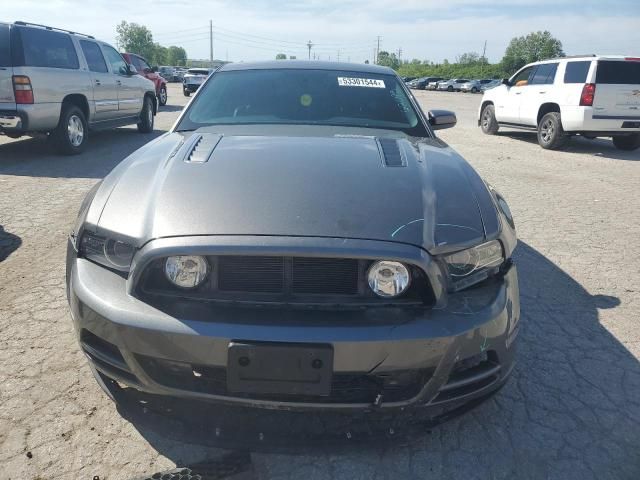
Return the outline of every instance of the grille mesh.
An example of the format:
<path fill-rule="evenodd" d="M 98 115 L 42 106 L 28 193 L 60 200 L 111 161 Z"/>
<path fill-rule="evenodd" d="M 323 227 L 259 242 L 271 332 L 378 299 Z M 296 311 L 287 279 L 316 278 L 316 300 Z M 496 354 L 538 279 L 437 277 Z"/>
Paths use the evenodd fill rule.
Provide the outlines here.
<path fill-rule="evenodd" d="M 300 294 L 312 294 L 317 293 L 353 295 L 358 293 L 358 261 L 353 259 L 307 258 L 293 258 L 292 267 L 292 292 Z"/>
<path fill-rule="evenodd" d="M 285 281 L 284 257 L 262 257 L 240 256 L 219 256 L 218 261 L 218 288 L 223 291 L 270 293 L 278 293 L 284 291 Z"/>

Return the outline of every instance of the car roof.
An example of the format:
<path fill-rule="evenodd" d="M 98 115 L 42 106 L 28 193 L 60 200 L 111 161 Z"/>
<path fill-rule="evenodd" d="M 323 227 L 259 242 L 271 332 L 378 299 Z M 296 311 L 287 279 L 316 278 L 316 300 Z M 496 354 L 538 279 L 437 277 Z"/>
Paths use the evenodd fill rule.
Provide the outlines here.
<path fill-rule="evenodd" d="M 371 73 L 396 75 L 395 71 L 388 67 L 376 65 L 339 62 L 311 61 L 306 60 L 276 60 L 272 61 L 239 63 L 230 63 L 221 67 L 218 71 L 262 70 L 277 69 L 323 70 L 348 71 L 360 73 Z"/>

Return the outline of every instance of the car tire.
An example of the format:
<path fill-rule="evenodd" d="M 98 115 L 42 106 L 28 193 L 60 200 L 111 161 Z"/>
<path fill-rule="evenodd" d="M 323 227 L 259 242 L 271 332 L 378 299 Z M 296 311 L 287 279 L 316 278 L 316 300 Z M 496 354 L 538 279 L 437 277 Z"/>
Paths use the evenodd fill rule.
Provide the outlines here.
<path fill-rule="evenodd" d="M 620 136 L 614 136 L 612 139 L 613 143 L 617 149 L 627 151 L 632 151 L 640 148 L 640 134 L 632 134 L 634 135 Z"/>
<path fill-rule="evenodd" d="M 88 124 L 85 115 L 82 110 L 75 105 L 71 104 L 63 104 L 60 118 L 57 128 L 50 133 L 50 139 L 58 152 L 65 155 L 76 155 L 82 153 L 85 149 L 87 144 L 89 133 Z"/>
<path fill-rule="evenodd" d="M 487 104 L 483 109 L 481 115 L 481 121 L 480 123 L 482 132 L 488 135 L 493 135 L 497 133 L 499 129 L 499 125 L 496 119 L 495 114 L 495 107 L 491 104 Z"/>
<path fill-rule="evenodd" d="M 167 101 L 167 90 L 165 85 L 162 85 L 158 94 L 158 102 L 160 106 L 162 106 L 166 105 Z"/>
<path fill-rule="evenodd" d="M 539 145 L 545 149 L 555 150 L 560 149 L 565 146 L 569 138 L 565 133 L 562 126 L 561 117 L 560 112 L 549 112 L 543 116 L 538 125 L 538 131 L 537 136 Z"/>
<path fill-rule="evenodd" d="M 448 92 L 453 92 L 453 90 L 454 90 L 452 86 L 448 86 L 447 89 Z"/>
<path fill-rule="evenodd" d="M 137 125 L 138 131 L 141 133 L 149 133 L 153 132 L 154 126 L 154 116 L 153 101 L 149 96 L 145 96 L 144 101 L 143 108 L 140 115 L 140 120 Z"/>
<path fill-rule="evenodd" d="M 190 91 L 186 89 L 183 89 L 183 92 L 184 96 L 189 97 L 190 95 Z"/>
<path fill-rule="evenodd" d="M 472 93 L 478 93 L 478 89 L 476 87 L 472 87 L 471 92 Z"/>

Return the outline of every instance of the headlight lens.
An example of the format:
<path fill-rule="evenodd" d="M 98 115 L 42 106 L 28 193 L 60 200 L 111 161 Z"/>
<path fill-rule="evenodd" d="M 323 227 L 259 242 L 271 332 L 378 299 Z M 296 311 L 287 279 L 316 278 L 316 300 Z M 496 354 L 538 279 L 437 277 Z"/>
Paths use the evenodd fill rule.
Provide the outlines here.
<path fill-rule="evenodd" d="M 124 242 L 110 238 L 97 235 L 91 232 L 85 231 L 82 236 L 79 251 L 81 255 L 88 259 L 107 267 L 123 271 L 128 271 L 136 248 Z"/>
<path fill-rule="evenodd" d="M 460 290 L 483 280 L 496 271 L 504 262 L 504 255 L 502 245 L 497 239 L 478 246 L 451 254 L 444 257 L 450 279 L 452 284 L 453 290 Z"/>
<path fill-rule="evenodd" d="M 410 275 L 407 267 L 400 262 L 390 261 L 377 261 L 371 265 L 368 271 L 368 284 L 372 291 L 377 295 L 384 298 L 391 298 L 399 296 L 407 290 L 410 282 Z"/>
<path fill-rule="evenodd" d="M 209 272 L 209 265 L 206 259 L 201 256 L 173 256 L 166 259 L 164 268 L 166 276 L 170 282 L 181 288 L 195 288 L 204 282 Z"/>

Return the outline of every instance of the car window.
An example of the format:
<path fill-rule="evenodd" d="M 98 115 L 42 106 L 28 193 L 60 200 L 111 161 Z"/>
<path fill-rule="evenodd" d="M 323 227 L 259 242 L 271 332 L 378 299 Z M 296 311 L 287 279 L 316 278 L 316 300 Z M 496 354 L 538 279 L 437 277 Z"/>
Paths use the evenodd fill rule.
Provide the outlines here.
<path fill-rule="evenodd" d="M 553 84 L 558 65 L 558 63 L 550 63 L 538 65 L 529 82 L 529 84 L 535 85 L 538 84 Z"/>
<path fill-rule="evenodd" d="M 586 83 L 587 75 L 592 61 L 575 61 L 573 62 L 567 62 L 565 70 L 564 83 Z"/>
<path fill-rule="evenodd" d="M 509 82 L 514 86 L 524 86 L 528 84 L 529 77 L 532 73 L 534 66 L 528 67 L 522 70 L 515 75 Z"/>
<path fill-rule="evenodd" d="M 79 69 L 79 63 L 76 51 L 69 34 L 36 28 L 20 28 L 20 34 L 22 46 L 22 65 L 27 66 L 69 69 Z"/>
<path fill-rule="evenodd" d="M 640 84 L 640 61 L 598 61 L 596 77 L 596 83 L 601 84 L 631 84 L 636 85 Z"/>
<path fill-rule="evenodd" d="M 146 71 L 150 71 L 151 69 L 150 65 L 141 57 L 135 56 L 137 55 L 132 55 L 132 57 L 133 63 L 137 70 L 142 73 Z"/>
<path fill-rule="evenodd" d="M 0 67 L 4 67 L 11 66 L 10 43 L 9 45 L 10 37 L 10 29 L 9 25 L 4 25 L 0 24 Z"/>
<path fill-rule="evenodd" d="M 270 70 L 250 70 L 223 72 L 214 75 L 199 93 L 178 129 L 193 129 L 208 125 L 235 124 L 294 124 L 348 126 L 399 130 L 414 136 L 424 136 L 428 134 L 397 78 L 391 75 L 346 71 L 299 69 L 274 69 Z"/>
<path fill-rule="evenodd" d="M 123 58 L 114 48 L 107 45 L 101 45 L 104 52 L 108 62 L 111 66 L 111 71 L 116 74 L 125 75 L 127 71 L 126 64 Z"/>
<path fill-rule="evenodd" d="M 88 41 L 81 40 L 80 43 L 82 50 L 88 65 L 90 71 L 94 72 L 103 73 L 107 73 L 108 71 L 107 66 L 102 53 L 99 47 L 96 43 Z"/>

